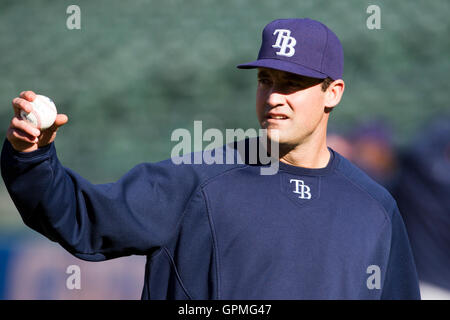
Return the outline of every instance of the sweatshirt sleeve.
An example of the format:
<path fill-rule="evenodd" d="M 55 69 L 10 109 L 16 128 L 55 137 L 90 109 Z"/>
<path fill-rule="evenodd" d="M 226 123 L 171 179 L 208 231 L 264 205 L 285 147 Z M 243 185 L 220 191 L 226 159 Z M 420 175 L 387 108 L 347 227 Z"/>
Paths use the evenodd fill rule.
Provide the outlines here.
<path fill-rule="evenodd" d="M 408 237 L 405 226 L 399 212 L 397 205 L 395 204 L 391 222 L 392 227 L 390 251 L 386 274 L 383 286 L 382 287 L 382 299 L 391 300 L 415 300 L 420 299 L 420 293 L 417 273 L 413 256 Z"/>
<path fill-rule="evenodd" d="M 198 183 L 195 173 L 186 165 L 174 165 L 170 159 L 154 164 L 147 163 L 138 165 L 114 183 L 94 185 L 71 170 L 62 166 L 57 157 L 54 143 L 29 153 L 21 153 L 13 149 L 9 141 L 5 140 L 1 156 L 1 172 L 8 191 L 25 224 L 50 239 L 59 243 L 72 254 L 84 260 L 99 261 L 134 254 L 148 254 L 152 249 L 162 246 L 175 237 L 184 209 L 195 190 Z"/>

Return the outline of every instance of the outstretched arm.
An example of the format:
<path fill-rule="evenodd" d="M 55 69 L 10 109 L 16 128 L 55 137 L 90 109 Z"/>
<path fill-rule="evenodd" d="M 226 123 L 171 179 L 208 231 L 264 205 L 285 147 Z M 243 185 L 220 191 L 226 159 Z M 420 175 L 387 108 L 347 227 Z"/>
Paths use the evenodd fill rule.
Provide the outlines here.
<path fill-rule="evenodd" d="M 198 183 L 195 172 L 188 166 L 182 165 L 176 166 L 169 160 L 153 164 L 141 164 L 131 170 L 115 183 L 94 185 L 73 171 L 62 166 L 57 157 L 54 140 L 58 126 L 68 121 L 64 115 L 56 125 L 38 134 L 36 140 L 29 124 L 15 120 L 11 123 L 1 154 L 1 166 L 2 176 L 13 201 L 26 225 L 59 243 L 70 252 L 80 258 L 88 260 L 103 260 L 130 254 L 146 254 L 155 248 L 162 246 L 175 236 L 185 208 Z M 12 102 L 16 113 L 29 106 L 25 98 L 32 100 L 34 93 L 26 92 Z"/>

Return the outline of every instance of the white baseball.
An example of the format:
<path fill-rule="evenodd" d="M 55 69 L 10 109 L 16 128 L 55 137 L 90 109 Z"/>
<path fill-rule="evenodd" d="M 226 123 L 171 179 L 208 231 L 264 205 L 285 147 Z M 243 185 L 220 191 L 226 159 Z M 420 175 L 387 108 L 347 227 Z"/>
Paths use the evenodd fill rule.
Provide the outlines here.
<path fill-rule="evenodd" d="M 41 130 L 46 129 L 52 126 L 56 118 L 57 112 L 56 106 L 53 101 L 49 98 L 45 96 L 41 95 L 37 95 L 35 99 L 31 104 L 33 105 L 33 109 L 30 113 L 26 113 L 23 109 L 20 114 L 22 119 L 27 121 L 37 128 Z"/>

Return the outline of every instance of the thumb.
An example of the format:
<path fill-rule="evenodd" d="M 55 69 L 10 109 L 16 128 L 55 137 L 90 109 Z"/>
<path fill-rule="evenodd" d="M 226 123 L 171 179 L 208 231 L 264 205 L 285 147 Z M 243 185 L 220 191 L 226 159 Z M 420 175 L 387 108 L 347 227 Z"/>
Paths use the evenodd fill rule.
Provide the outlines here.
<path fill-rule="evenodd" d="M 60 127 L 64 125 L 68 122 L 68 116 L 64 114 L 58 114 L 56 117 L 54 124 L 53 123 L 54 129 L 58 129 Z"/>
<path fill-rule="evenodd" d="M 68 122 L 68 118 L 67 115 L 63 114 L 58 114 L 53 125 L 49 128 L 41 131 L 41 134 L 38 139 L 38 146 L 41 147 L 45 146 L 49 144 L 54 141 L 58 128 L 62 126 Z"/>

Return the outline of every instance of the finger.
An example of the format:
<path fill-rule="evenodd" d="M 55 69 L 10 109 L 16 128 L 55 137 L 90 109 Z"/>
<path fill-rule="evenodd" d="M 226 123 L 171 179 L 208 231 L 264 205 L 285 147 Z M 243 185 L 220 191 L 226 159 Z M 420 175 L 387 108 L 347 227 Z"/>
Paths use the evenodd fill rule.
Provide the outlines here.
<path fill-rule="evenodd" d="M 55 131 L 60 127 L 67 123 L 68 121 L 68 116 L 64 114 L 58 114 L 56 117 L 54 124 L 50 127 L 50 130 L 54 130 Z"/>
<path fill-rule="evenodd" d="M 36 94 L 32 91 L 22 91 L 20 95 L 20 97 L 26 100 L 30 101 L 34 101 L 35 97 L 36 99 Z"/>
<path fill-rule="evenodd" d="M 66 124 L 68 121 L 68 116 L 64 114 L 58 114 L 55 120 L 55 124 L 58 128 L 59 127 Z"/>
<path fill-rule="evenodd" d="M 20 116 L 20 111 L 23 110 L 28 113 L 30 113 L 33 109 L 32 104 L 28 101 L 24 99 L 20 98 L 16 98 L 12 100 L 12 105 L 16 116 Z"/>
<path fill-rule="evenodd" d="M 38 138 L 30 135 L 27 133 L 19 129 L 11 128 L 8 131 L 7 135 L 8 139 L 17 141 L 21 141 L 33 144 L 38 142 Z"/>
<path fill-rule="evenodd" d="M 33 126 L 28 122 L 17 117 L 14 117 L 11 121 L 11 127 L 15 129 L 18 129 L 25 132 L 31 136 L 38 137 L 41 133 L 41 131 Z"/>

